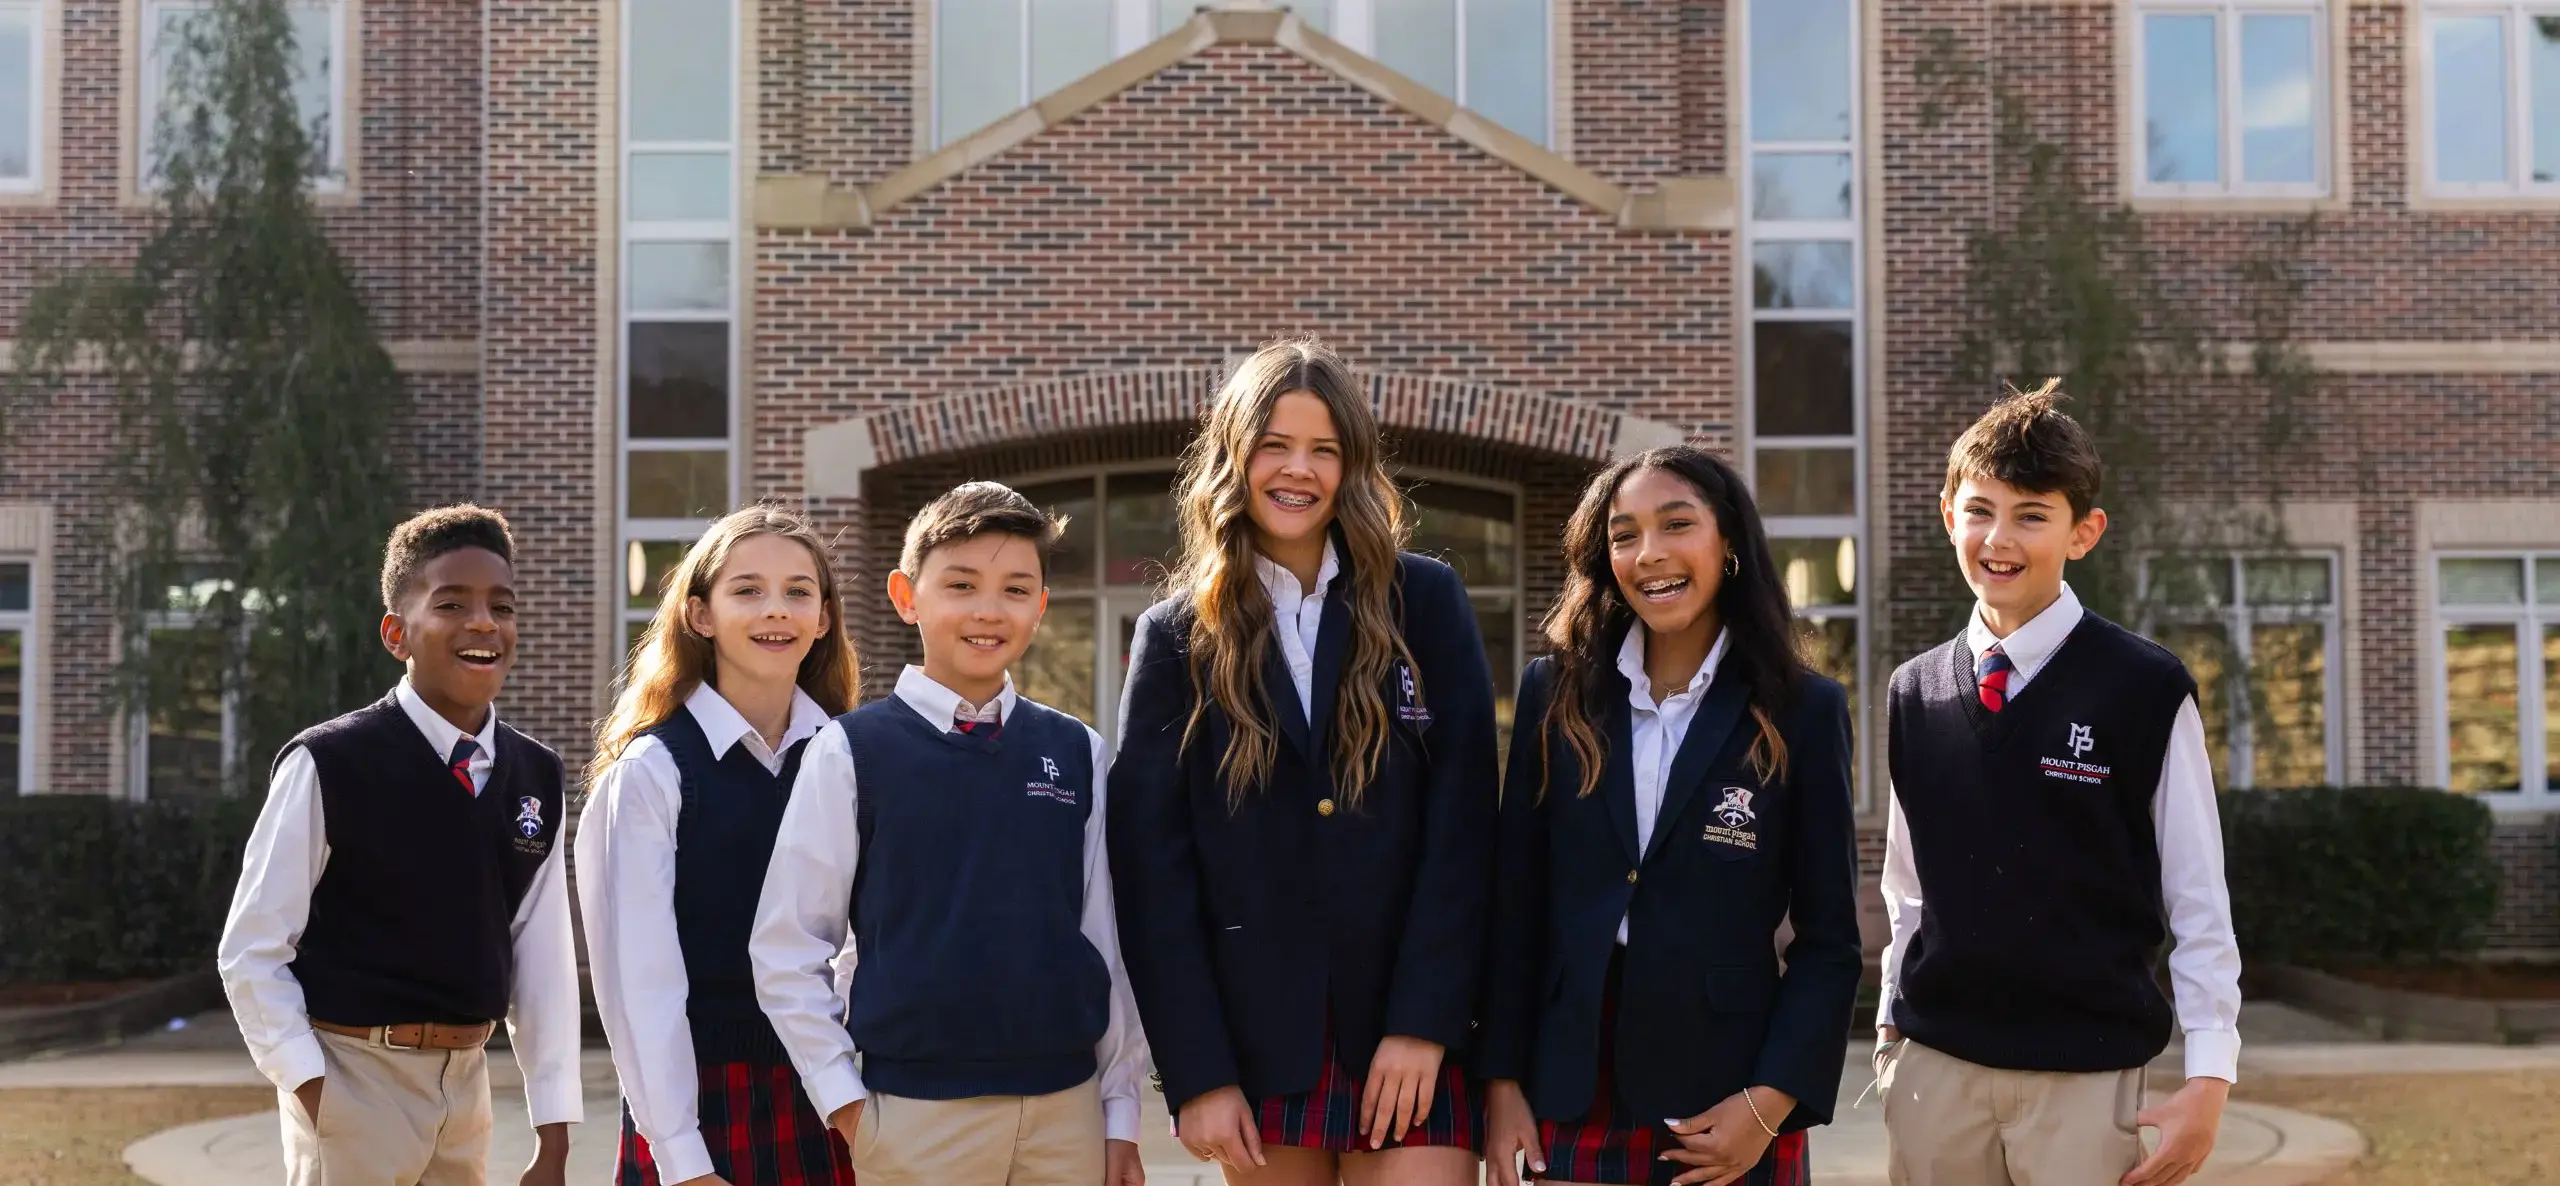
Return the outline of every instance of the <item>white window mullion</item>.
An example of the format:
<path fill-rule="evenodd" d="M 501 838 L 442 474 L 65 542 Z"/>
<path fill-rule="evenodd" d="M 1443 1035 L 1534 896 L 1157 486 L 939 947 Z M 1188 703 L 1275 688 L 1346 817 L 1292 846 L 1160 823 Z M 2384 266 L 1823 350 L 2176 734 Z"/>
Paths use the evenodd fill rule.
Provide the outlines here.
<path fill-rule="evenodd" d="M 2515 6 L 2504 14 L 2507 47 L 2509 52 L 2507 101 L 2509 112 L 2509 184 L 2521 190 L 2532 185 L 2532 81 L 2529 48 L 2530 20 L 2522 6 Z M 2533 782 L 2533 772 L 2528 770 L 2525 782 Z"/>
<path fill-rule="evenodd" d="M 1371 58 L 1377 57 L 1374 0 L 1337 0 L 1334 11 L 1335 35 L 1346 47 Z"/>

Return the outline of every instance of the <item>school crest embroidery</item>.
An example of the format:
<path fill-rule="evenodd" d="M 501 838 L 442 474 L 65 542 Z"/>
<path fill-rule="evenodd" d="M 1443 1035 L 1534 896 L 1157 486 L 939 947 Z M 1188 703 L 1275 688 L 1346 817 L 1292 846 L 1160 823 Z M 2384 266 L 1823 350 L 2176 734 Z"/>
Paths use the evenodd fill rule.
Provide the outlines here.
<path fill-rule="evenodd" d="M 1701 840 L 1755 852 L 1758 846 L 1756 810 L 1752 806 L 1754 795 L 1750 789 L 1742 786 L 1726 786 L 1721 789 L 1719 801 L 1711 812 L 1716 822 L 1705 825 Z"/>
<path fill-rule="evenodd" d="M 1400 662 L 1396 665 L 1399 687 L 1398 715 L 1400 720 L 1427 727 L 1433 718 L 1421 701 L 1416 678 L 1411 666 Z"/>
<path fill-rule="evenodd" d="M 532 856 L 548 855 L 549 841 L 544 837 L 545 825 L 541 801 L 532 795 L 519 798 L 519 809 L 515 821 L 515 829 L 519 835 L 512 841 L 517 852 Z"/>
<path fill-rule="evenodd" d="M 2096 744 L 2092 725 L 2070 721 L 2064 745 L 2071 755 L 2067 758 L 2048 756 L 2039 759 L 2039 768 L 2044 777 L 2086 785 L 2104 785 L 2112 776 L 2112 765 L 2087 761 Z"/>
<path fill-rule="evenodd" d="M 1074 790 L 1059 785 L 1063 775 L 1052 757 L 1043 755 L 1040 759 L 1044 776 L 1039 780 L 1026 783 L 1026 795 L 1072 805 L 1077 801 Z"/>

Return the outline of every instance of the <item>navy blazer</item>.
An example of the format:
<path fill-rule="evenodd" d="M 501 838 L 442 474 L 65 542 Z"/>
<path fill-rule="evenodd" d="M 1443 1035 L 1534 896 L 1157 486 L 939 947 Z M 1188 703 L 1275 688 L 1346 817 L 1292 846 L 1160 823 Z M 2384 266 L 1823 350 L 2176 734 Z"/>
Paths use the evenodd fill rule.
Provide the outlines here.
<path fill-rule="evenodd" d="M 1491 679 L 1476 620 L 1457 574 L 1435 559 L 1400 555 L 1396 614 L 1420 675 L 1420 706 L 1404 693 L 1402 672 L 1391 672 L 1380 688 L 1391 719 L 1388 743 L 1357 812 L 1338 803 L 1331 771 L 1331 723 L 1351 640 L 1348 560 L 1324 605 L 1311 685 L 1309 728 L 1275 640 L 1264 666 L 1265 689 L 1282 722 L 1271 779 L 1231 810 L 1220 767 L 1231 730 L 1212 700 L 1187 751 L 1180 743 L 1195 695 L 1186 639 L 1194 617 L 1186 595 L 1153 606 L 1136 625 L 1107 795 L 1107 834 L 1124 960 L 1169 1107 L 1232 1084 L 1254 1100 L 1305 1091 L 1318 1084 L 1329 1017 L 1340 1063 L 1359 1081 L 1383 1035 L 1408 1035 L 1444 1045 L 1454 1060 L 1471 1036 L 1490 910 L 1492 825 L 1498 791 Z"/>
<path fill-rule="evenodd" d="M 1780 728 L 1790 759 L 1782 781 L 1763 781 L 1746 760 L 1755 730 L 1745 680 L 1721 672 L 1712 681 L 1670 768 L 1654 834 L 1641 849 L 1636 835 L 1628 683 L 1612 665 L 1596 673 L 1609 709 L 1600 725 L 1609 753 L 1598 788 L 1579 798 L 1580 765 L 1561 735 L 1550 735 L 1542 778 L 1540 734 L 1554 679 L 1553 660 L 1541 657 L 1524 670 L 1499 821 L 1497 906 L 1478 1071 L 1487 1078 L 1519 1079 L 1537 1116 L 1562 1121 L 1583 1115 L 1594 1099 L 1600 1041 L 1615 1041 L 1617 1091 L 1636 1116 L 1651 1120 L 1694 1116 L 1751 1085 L 1775 1086 L 1799 1101 L 1781 1131 L 1808 1128 L 1831 1120 L 1863 961 L 1857 921 L 1849 721 L 1842 687 L 1818 675 L 1804 675 Z M 1599 1032 L 1604 982 L 1621 917 L 1629 923 L 1615 1034 Z M 1795 928 L 1781 973 L 1773 935 L 1790 914 Z"/>

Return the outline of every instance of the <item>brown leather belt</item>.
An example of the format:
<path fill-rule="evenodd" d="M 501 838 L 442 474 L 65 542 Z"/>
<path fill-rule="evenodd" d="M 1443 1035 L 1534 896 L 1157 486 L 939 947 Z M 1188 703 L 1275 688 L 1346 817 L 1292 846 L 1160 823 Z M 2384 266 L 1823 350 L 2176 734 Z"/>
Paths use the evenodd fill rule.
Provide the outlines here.
<path fill-rule="evenodd" d="M 415 1023 L 368 1027 L 345 1026 L 314 1019 L 311 1024 L 315 1030 L 363 1040 L 371 1045 L 398 1050 L 426 1050 L 449 1051 L 479 1048 L 490 1039 L 494 1026 L 486 1022 L 469 1025 L 433 1023 Z"/>

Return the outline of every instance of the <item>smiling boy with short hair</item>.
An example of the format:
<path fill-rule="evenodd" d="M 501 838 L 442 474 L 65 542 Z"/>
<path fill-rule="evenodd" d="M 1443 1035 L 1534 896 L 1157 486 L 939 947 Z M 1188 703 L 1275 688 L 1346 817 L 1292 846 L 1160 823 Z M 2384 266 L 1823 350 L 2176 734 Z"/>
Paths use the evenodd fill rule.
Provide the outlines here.
<path fill-rule="evenodd" d="M 2067 562 L 2085 557 L 2106 531 L 2098 453 L 2050 383 L 1993 405 L 1951 448 L 1941 503 L 1943 523 L 1977 602 L 1964 633 L 1900 667 L 1889 686 L 1888 745 L 1892 787 L 1883 887 L 1892 933 L 1884 958 L 1878 1051 L 1893 1179 L 1897 1186 L 2176 1186 L 2209 1154 L 2237 1064 L 2238 972 L 2209 759 L 2193 681 L 2174 654 L 2084 609 L 2063 578 Z M 2186 1032 L 2186 1085 L 2161 1107 L 2145 1109 L 2143 1068 L 2167 1046 L 2173 1014 L 2153 975 L 2161 945 L 2173 935 L 2174 1015 Z M 2138 1127 L 2158 1127 L 2162 1147 L 2145 1159 Z"/>
<path fill-rule="evenodd" d="M 894 694 L 846 714 L 813 738 L 780 829 L 750 944 L 759 996 L 818 1111 L 846 1136 L 863 1186 L 1138 1186 L 1138 1090 L 1147 1055 L 1121 963 L 1103 837 L 1104 743 L 1089 726 L 1018 695 L 1008 673 L 1029 647 L 1046 606 L 1044 555 L 1063 525 L 1007 486 L 973 481 L 938 497 L 912 520 L 887 594 L 902 619 L 919 630 L 925 663 L 904 668 Z M 859 949 L 848 1009 L 840 1010 L 827 970 L 850 928 Z"/>
<path fill-rule="evenodd" d="M 484 1046 L 499 1018 L 506 1018 L 540 1145 L 527 1186 L 558 1186 L 566 1172 L 567 1125 L 583 1119 L 578 1067 L 580 1008 L 562 845 L 564 774 L 558 754 L 497 720 L 494 704 L 514 659 L 516 635 L 511 536 L 503 516 L 478 506 L 447 506 L 412 517 L 391 535 L 383 563 L 381 641 L 407 673 L 382 701 L 305 730 L 279 753 L 217 954 L 225 989 L 257 1067 L 279 1087 L 287 1178 L 291 1186 L 471 1186 L 485 1181 L 492 1118 Z"/>

